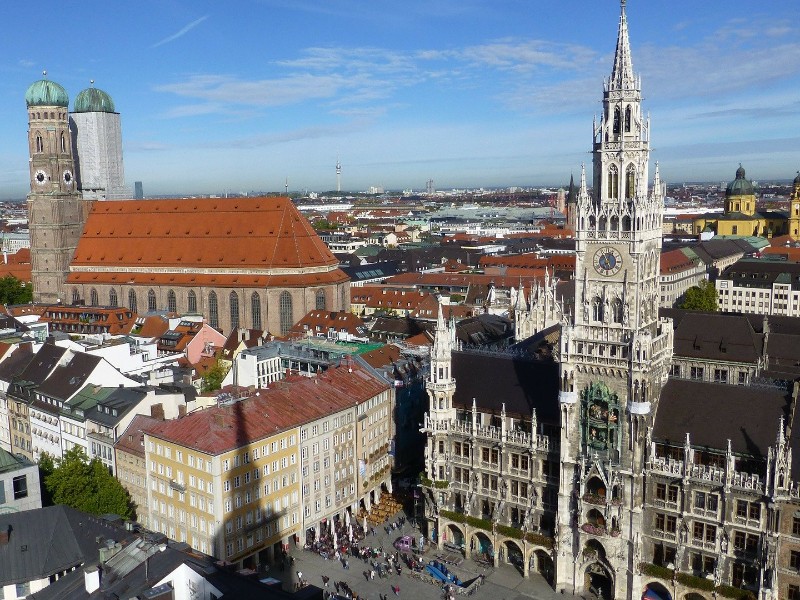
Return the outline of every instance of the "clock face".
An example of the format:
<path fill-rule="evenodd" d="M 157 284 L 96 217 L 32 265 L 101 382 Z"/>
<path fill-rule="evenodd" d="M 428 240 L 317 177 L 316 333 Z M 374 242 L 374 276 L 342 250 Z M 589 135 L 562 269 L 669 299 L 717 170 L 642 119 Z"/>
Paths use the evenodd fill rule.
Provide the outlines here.
<path fill-rule="evenodd" d="M 614 275 L 620 271 L 622 267 L 622 257 L 618 251 L 611 247 L 605 247 L 598 250 L 594 256 L 594 266 L 597 272 L 604 276 L 610 276 Z"/>
<path fill-rule="evenodd" d="M 63 179 L 65 183 L 69 184 L 71 183 L 73 178 L 72 174 L 69 170 L 65 170 L 63 174 Z"/>
<path fill-rule="evenodd" d="M 42 170 L 37 170 L 34 176 L 35 181 L 38 185 L 42 185 L 46 182 L 47 178 L 46 173 Z"/>

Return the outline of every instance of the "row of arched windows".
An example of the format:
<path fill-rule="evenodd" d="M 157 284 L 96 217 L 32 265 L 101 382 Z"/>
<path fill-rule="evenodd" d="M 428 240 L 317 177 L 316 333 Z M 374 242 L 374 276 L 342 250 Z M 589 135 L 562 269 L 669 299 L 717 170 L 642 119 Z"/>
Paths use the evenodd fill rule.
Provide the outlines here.
<path fill-rule="evenodd" d="M 613 133 L 617 135 L 621 133 L 623 122 L 621 107 L 616 107 L 614 112 Z M 625 133 L 631 133 L 632 113 L 631 107 L 630 105 L 626 107 L 624 114 L 624 129 Z"/>
<path fill-rule="evenodd" d="M 44 139 L 40 132 L 36 132 L 35 137 L 35 153 L 45 153 L 45 148 Z M 65 133 L 61 131 L 60 138 L 60 153 L 67 153 L 67 141 Z"/>
<path fill-rule="evenodd" d="M 605 322 L 606 315 L 605 311 L 608 307 L 598 295 L 592 300 L 592 320 L 596 322 Z M 609 315 L 611 322 L 621 324 L 623 321 L 623 314 L 624 310 L 622 301 L 618 298 L 615 298 L 610 305 L 610 315 Z"/>
<path fill-rule="evenodd" d="M 618 199 L 620 191 L 619 178 L 619 173 L 616 165 L 612 165 L 608 170 L 607 183 L 608 198 L 613 199 Z M 636 192 L 636 170 L 633 165 L 629 165 L 626 171 L 624 195 L 624 199 L 634 199 Z"/>
<path fill-rule="evenodd" d="M 283 291 L 279 297 L 279 319 L 281 335 L 285 335 L 294 324 L 293 298 L 288 291 Z M 241 323 L 240 316 L 240 300 L 237 292 L 231 291 L 229 297 L 229 305 L 231 330 L 239 329 Z M 250 297 L 251 308 L 250 312 L 253 329 L 262 329 L 261 299 L 259 293 L 253 292 Z M 209 324 L 213 327 L 219 327 L 219 306 L 217 292 L 211 291 L 208 296 L 208 306 Z M 147 312 L 153 312 L 158 310 L 157 293 L 151 288 L 147 293 Z M 187 308 L 189 313 L 198 313 L 197 296 L 194 290 L 190 290 L 187 294 Z M 167 311 L 177 313 L 177 296 L 174 290 L 170 289 L 167 293 Z M 325 311 L 327 302 L 324 290 L 317 290 L 315 297 L 315 309 Z M 133 288 L 128 291 L 128 308 L 133 312 L 138 313 L 137 293 Z M 115 307 L 119 306 L 118 292 L 112 288 L 109 292 L 109 306 Z M 91 288 L 89 296 L 91 306 L 100 306 L 99 297 L 97 289 Z M 73 305 L 81 300 L 78 288 L 73 288 L 72 293 Z"/>

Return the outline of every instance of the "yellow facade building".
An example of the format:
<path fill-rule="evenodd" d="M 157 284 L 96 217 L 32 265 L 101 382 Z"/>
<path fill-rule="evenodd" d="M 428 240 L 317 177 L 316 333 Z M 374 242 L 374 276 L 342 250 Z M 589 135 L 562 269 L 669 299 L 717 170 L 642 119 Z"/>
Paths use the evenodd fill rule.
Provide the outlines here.
<path fill-rule="evenodd" d="M 717 235 L 759 236 L 767 238 L 788 234 L 797 240 L 800 227 L 800 175 L 795 179 L 793 192 L 790 202 L 790 209 L 788 214 L 782 211 L 756 211 L 756 191 L 751 181 L 747 179 L 744 168 L 740 165 L 736 172 L 736 177 L 726 188 L 724 213 L 707 213 L 695 219 L 693 225 L 693 233 L 698 235 L 711 230 Z"/>

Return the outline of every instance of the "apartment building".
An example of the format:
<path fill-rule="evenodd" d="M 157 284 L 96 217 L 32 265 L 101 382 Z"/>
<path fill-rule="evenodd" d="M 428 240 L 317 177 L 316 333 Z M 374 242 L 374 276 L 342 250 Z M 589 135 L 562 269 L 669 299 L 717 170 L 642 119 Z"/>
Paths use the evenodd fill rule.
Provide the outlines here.
<path fill-rule="evenodd" d="M 267 389 L 226 387 L 217 397 L 217 405 L 177 419 L 144 427 L 144 449 L 147 468 L 147 518 L 151 528 L 242 567 L 253 568 L 272 561 L 308 528 L 327 519 L 344 518 L 346 510 L 354 514 L 362 506 L 368 508 L 384 489 L 390 489 L 389 441 L 394 430 L 391 425 L 394 389 L 389 382 L 358 360 L 352 360 L 311 378 L 292 376 Z"/>
<path fill-rule="evenodd" d="M 742 259 L 722 272 L 716 282 L 716 286 L 719 296 L 719 309 L 724 312 L 751 313 L 800 317 L 800 263 L 790 263 L 779 260 L 751 259 Z"/>

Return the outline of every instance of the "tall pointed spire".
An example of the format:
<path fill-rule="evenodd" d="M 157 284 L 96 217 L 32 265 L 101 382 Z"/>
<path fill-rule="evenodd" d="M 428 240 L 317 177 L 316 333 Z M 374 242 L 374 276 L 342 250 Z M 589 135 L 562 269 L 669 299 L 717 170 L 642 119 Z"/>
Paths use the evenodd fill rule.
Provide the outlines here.
<path fill-rule="evenodd" d="M 619 90 L 634 89 L 636 84 L 633 71 L 626 14 L 625 10 L 626 4 L 626 0 L 621 0 L 621 12 L 619 24 L 618 37 L 613 69 L 611 78 L 609 85 L 609 90 Z"/>

